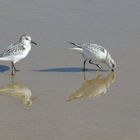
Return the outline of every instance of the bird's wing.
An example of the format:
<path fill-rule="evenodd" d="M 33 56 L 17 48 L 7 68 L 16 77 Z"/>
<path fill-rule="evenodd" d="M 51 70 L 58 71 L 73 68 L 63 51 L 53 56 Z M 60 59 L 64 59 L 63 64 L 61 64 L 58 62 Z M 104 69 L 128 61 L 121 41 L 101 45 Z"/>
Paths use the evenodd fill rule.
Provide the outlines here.
<path fill-rule="evenodd" d="M 21 43 L 17 43 L 9 45 L 7 49 L 3 50 L 5 51 L 0 55 L 0 57 L 4 57 L 13 55 L 17 55 L 21 53 L 23 53 L 21 52 L 25 49 L 23 44 Z"/>
<path fill-rule="evenodd" d="M 106 49 L 103 47 L 99 45 L 91 43 L 85 43 L 87 44 L 83 44 L 82 47 L 84 49 L 89 51 L 93 53 L 94 52 L 98 52 L 105 53 Z"/>

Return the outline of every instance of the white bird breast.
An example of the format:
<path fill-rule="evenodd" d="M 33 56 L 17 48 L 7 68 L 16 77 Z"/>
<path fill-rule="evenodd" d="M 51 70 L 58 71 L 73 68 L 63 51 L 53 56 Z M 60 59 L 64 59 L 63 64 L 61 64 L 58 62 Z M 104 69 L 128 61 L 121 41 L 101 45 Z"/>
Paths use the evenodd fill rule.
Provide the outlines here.
<path fill-rule="evenodd" d="M 25 49 L 20 52 L 22 53 L 20 53 L 15 57 L 16 56 L 12 56 L 14 57 L 13 60 L 14 58 L 14 63 L 15 63 L 21 60 L 22 59 L 24 59 L 28 54 L 31 49 L 31 45 L 26 46 L 28 45 L 24 45 Z"/>

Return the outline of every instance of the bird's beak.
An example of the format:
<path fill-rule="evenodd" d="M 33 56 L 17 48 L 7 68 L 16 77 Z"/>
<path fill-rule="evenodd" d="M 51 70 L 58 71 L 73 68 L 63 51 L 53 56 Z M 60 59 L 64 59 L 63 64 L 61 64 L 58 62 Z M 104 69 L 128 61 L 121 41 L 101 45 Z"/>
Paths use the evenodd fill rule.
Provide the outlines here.
<path fill-rule="evenodd" d="M 32 41 L 30 42 L 33 43 L 31 44 L 38 45 L 36 42 Z"/>

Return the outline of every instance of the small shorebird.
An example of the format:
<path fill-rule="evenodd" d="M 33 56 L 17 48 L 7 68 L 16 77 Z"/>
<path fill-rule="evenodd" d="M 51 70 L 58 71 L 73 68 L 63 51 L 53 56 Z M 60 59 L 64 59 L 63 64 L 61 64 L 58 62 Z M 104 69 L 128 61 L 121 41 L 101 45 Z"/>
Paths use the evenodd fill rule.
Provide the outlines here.
<path fill-rule="evenodd" d="M 32 42 L 35 46 L 36 45 L 38 44 L 32 41 L 30 36 L 28 35 L 22 35 L 21 37 L 20 35 L 19 41 L 15 42 L 17 43 L 12 44 L 6 49 L 4 51 L 1 55 L 0 53 L 0 60 L 5 61 L 11 61 L 11 75 L 14 75 L 14 71 L 17 72 L 15 71 L 20 71 L 16 69 L 15 64 L 17 62 L 25 58 L 28 54 L 31 49 L 31 44 Z"/>
<path fill-rule="evenodd" d="M 103 69 L 102 68 L 99 64 L 99 63 L 103 63 L 107 65 L 113 72 L 116 66 L 116 65 L 115 61 L 112 58 L 109 52 L 103 47 L 99 45 L 91 43 L 79 44 L 78 44 L 71 42 L 68 41 L 68 43 L 69 43 L 75 46 L 75 47 L 69 49 L 75 50 L 81 53 L 85 60 L 84 59 L 83 67 L 83 71 L 85 71 L 85 65 L 87 61 L 91 64 L 92 64 L 96 65 L 99 69 Z"/>

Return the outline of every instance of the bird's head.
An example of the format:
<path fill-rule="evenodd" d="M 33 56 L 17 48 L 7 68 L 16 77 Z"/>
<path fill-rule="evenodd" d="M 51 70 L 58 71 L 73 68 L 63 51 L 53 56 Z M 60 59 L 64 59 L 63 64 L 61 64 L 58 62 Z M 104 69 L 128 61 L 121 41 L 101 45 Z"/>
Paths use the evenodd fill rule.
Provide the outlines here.
<path fill-rule="evenodd" d="M 21 42 L 24 44 L 28 44 L 26 45 L 33 43 L 31 44 L 37 45 L 37 43 L 36 43 L 33 41 L 32 41 L 30 36 L 28 35 L 22 35 L 19 40 Z"/>
<path fill-rule="evenodd" d="M 111 70 L 112 70 L 113 72 L 116 67 L 116 63 L 109 53 L 108 54 L 108 55 L 106 59 L 106 63 Z"/>

